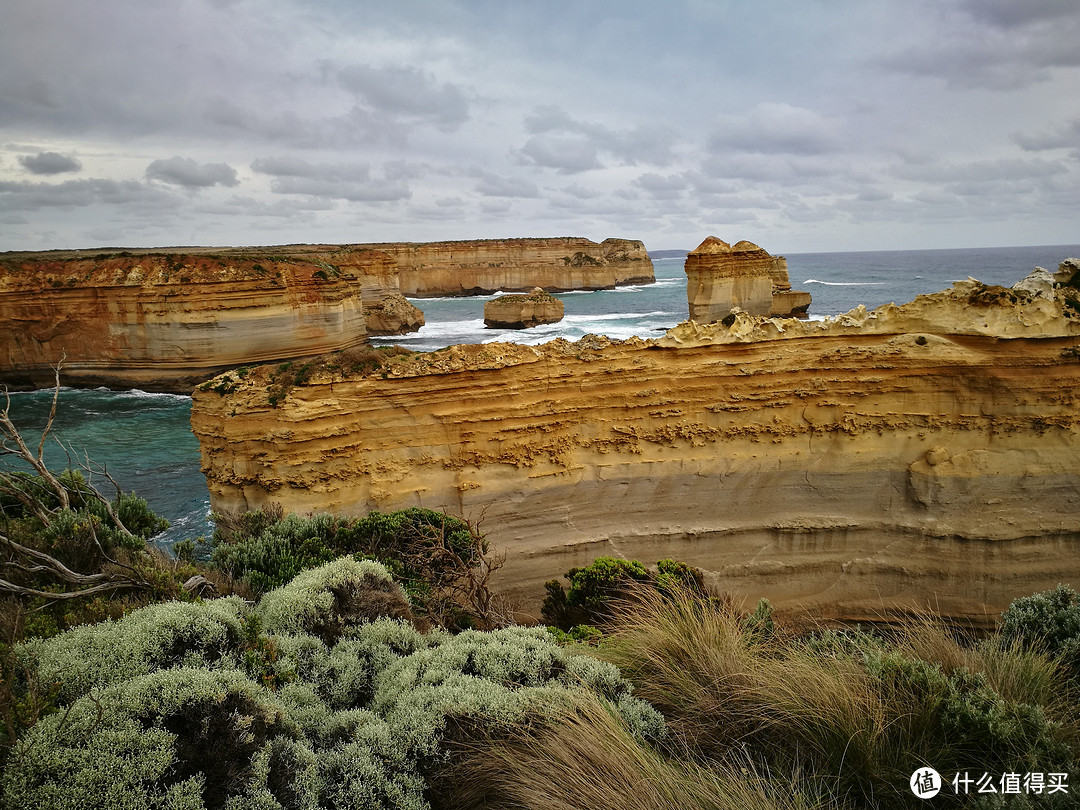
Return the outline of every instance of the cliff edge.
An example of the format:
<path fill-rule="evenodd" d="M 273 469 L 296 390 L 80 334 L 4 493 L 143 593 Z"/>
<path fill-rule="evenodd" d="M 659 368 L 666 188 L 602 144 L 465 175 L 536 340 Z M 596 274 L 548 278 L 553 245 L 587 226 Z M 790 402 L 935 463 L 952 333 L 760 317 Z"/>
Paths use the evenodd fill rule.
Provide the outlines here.
<path fill-rule="evenodd" d="M 608 289 L 621 285 L 655 282 L 654 268 L 643 243 L 637 240 L 610 238 L 599 243 L 580 237 L 497 239 L 422 243 L 379 243 L 362 245 L 368 249 L 385 252 L 394 257 L 399 269 L 401 293 L 412 298 L 483 295 L 500 291 L 518 292 L 540 287 L 548 292 Z"/>

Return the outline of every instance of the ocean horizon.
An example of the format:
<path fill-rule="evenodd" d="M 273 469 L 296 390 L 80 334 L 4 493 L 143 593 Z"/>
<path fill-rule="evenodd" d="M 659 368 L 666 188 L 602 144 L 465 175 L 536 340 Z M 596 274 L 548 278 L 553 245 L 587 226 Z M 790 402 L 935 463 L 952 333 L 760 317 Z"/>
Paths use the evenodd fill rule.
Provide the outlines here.
<path fill-rule="evenodd" d="M 212 534 L 208 489 L 200 469 L 199 446 L 190 429 L 191 396 L 103 389 L 62 389 L 52 442 L 47 445 L 47 460 L 61 468 L 71 459 L 87 458 L 104 467 L 124 490 L 136 492 L 172 525 L 155 539 L 161 546 Z M 847 312 L 861 304 L 869 309 L 892 302 L 903 303 L 972 276 L 987 284 L 1013 285 L 1039 265 L 1053 271 L 1065 258 L 1080 257 L 1080 244 L 989 248 L 786 254 L 792 287 L 810 292 L 814 299 L 808 314 L 816 318 Z M 427 323 L 417 334 L 372 338 L 373 345 L 397 345 L 422 352 L 460 343 L 512 342 L 536 345 L 559 337 L 574 341 L 590 333 L 618 339 L 657 337 L 687 317 L 686 278 L 683 269 L 683 251 L 673 257 L 657 250 L 654 262 L 657 283 L 620 287 L 613 290 L 559 293 L 565 308 L 564 321 L 523 330 L 490 330 L 483 325 L 483 303 L 495 296 L 413 300 L 424 311 Z M 47 416 L 51 391 L 10 393 L 10 414 L 16 425 L 36 442 Z M 95 482 L 107 492 L 112 487 L 101 475 Z"/>

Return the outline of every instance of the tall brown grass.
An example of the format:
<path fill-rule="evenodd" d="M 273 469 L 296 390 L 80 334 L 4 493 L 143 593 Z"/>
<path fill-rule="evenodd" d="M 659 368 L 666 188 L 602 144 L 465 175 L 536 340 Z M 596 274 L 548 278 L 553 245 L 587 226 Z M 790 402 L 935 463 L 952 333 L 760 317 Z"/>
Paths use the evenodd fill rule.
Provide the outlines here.
<path fill-rule="evenodd" d="M 518 733 L 509 739 L 487 740 L 455 755 L 453 794 L 442 794 L 435 806 L 457 810 L 578 810 L 595 807 L 610 810 L 820 810 L 833 806 L 829 797 L 814 794 L 812 785 L 793 776 L 779 779 L 759 769 L 747 759 L 706 766 L 690 757 L 661 752 L 630 733 L 611 707 L 592 697 L 579 702 L 564 718 L 536 734 Z"/>
<path fill-rule="evenodd" d="M 776 773 L 800 773 L 841 802 L 857 807 L 904 807 L 914 801 L 907 782 L 914 769 L 928 765 L 943 770 L 967 764 L 1000 771 L 1025 762 L 1035 769 L 1039 757 L 1060 762 L 1077 740 L 1076 712 L 1067 696 L 1065 673 L 1050 659 L 995 640 L 966 646 L 933 621 L 919 622 L 889 642 L 861 633 L 824 632 L 803 640 L 756 628 L 728 604 L 692 593 L 643 591 L 619 608 L 596 654 L 618 666 L 635 686 L 635 694 L 653 703 L 667 717 L 676 740 L 705 762 L 723 762 L 739 752 Z"/>

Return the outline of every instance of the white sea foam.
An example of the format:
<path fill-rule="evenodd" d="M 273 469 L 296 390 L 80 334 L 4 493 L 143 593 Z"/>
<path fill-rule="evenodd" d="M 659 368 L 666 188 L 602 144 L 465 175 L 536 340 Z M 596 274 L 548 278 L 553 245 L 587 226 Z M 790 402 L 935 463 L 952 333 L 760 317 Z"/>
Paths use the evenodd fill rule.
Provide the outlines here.
<path fill-rule="evenodd" d="M 116 396 L 122 398 L 171 401 L 174 400 L 191 400 L 191 395 L 157 392 L 147 392 L 140 389 L 131 389 L 124 391 L 115 391 Z"/>
<path fill-rule="evenodd" d="M 857 286 L 882 286 L 886 284 L 886 282 L 834 282 L 822 281 L 815 279 L 808 279 L 801 283 L 806 284 L 819 284 L 828 286 L 852 287 Z"/>

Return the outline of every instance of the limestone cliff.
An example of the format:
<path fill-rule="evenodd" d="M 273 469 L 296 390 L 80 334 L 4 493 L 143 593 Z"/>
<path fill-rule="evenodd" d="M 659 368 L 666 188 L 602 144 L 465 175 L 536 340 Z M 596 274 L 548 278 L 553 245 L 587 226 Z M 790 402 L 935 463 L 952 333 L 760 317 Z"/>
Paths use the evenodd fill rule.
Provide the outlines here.
<path fill-rule="evenodd" d="M 0 381 L 15 385 L 52 385 L 52 366 L 63 360 L 63 378 L 68 383 L 182 392 L 229 367 L 309 356 L 366 343 L 365 317 L 361 304 L 361 280 L 328 264 L 266 254 L 250 256 L 178 253 L 123 252 L 112 254 L 7 254 L 0 257 Z"/>
<path fill-rule="evenodd" d="M 400 289 L 405 296 L 418 298 L 488 294 L 499 291 L 527 291 L 538 286 L 549 292 L 573 290 L 609 289 L 619 285 L 654 282 L 655 278 L 652 263 L 641 241 L 610 238 L 599 244 L 582 237 L 500 239 L 422 243 L 383 243 L 362 245 L 368 249 L 381 251 L 393 256 L 399 269 Z"/>
<path fill-rule="evenodd" d="M 255 370 L 233 393 L 196 392 L 192 419 L 215 509 L 240 510 L 277 502 L 294 511 L 329 510 L 347 513 L 420 505 L 480 518 L 494 545 L 508 554 L 501 582 L 527 612 L 537 613 L 543 581 L 604 554 L 654 561 L 669 556 L 702 567 L 720 589 L 755 600 L 764 595 L 782 608 L 806 608 L 853 619 L 930 606 L 948 616 L 986 622 L 1017 596 L 1080 578 L 1080 306 L 1056 293 L 1052 300 L 969 282 L 913 302 L 811 323 L 738 315 L 730 326 L 683 324 L 658 341 L 558 340 L 538 347 L 490 343 L 392 359 L 366 378 L 315 375 L 274 409 L 267 404 L 265 370 Z"/>
<path fill-rule="evenodd" d="M 687 255 L 684 268 L 688 278 L 689 319 L 703 323 L 722 320 L 737 308 L 754 315 L 805 316 L 811 301 L 810 293 L 791 290 L 785 257 L 772 256 L 759 246 L 745 240 L 731 245 L 711 235 Z"/>

